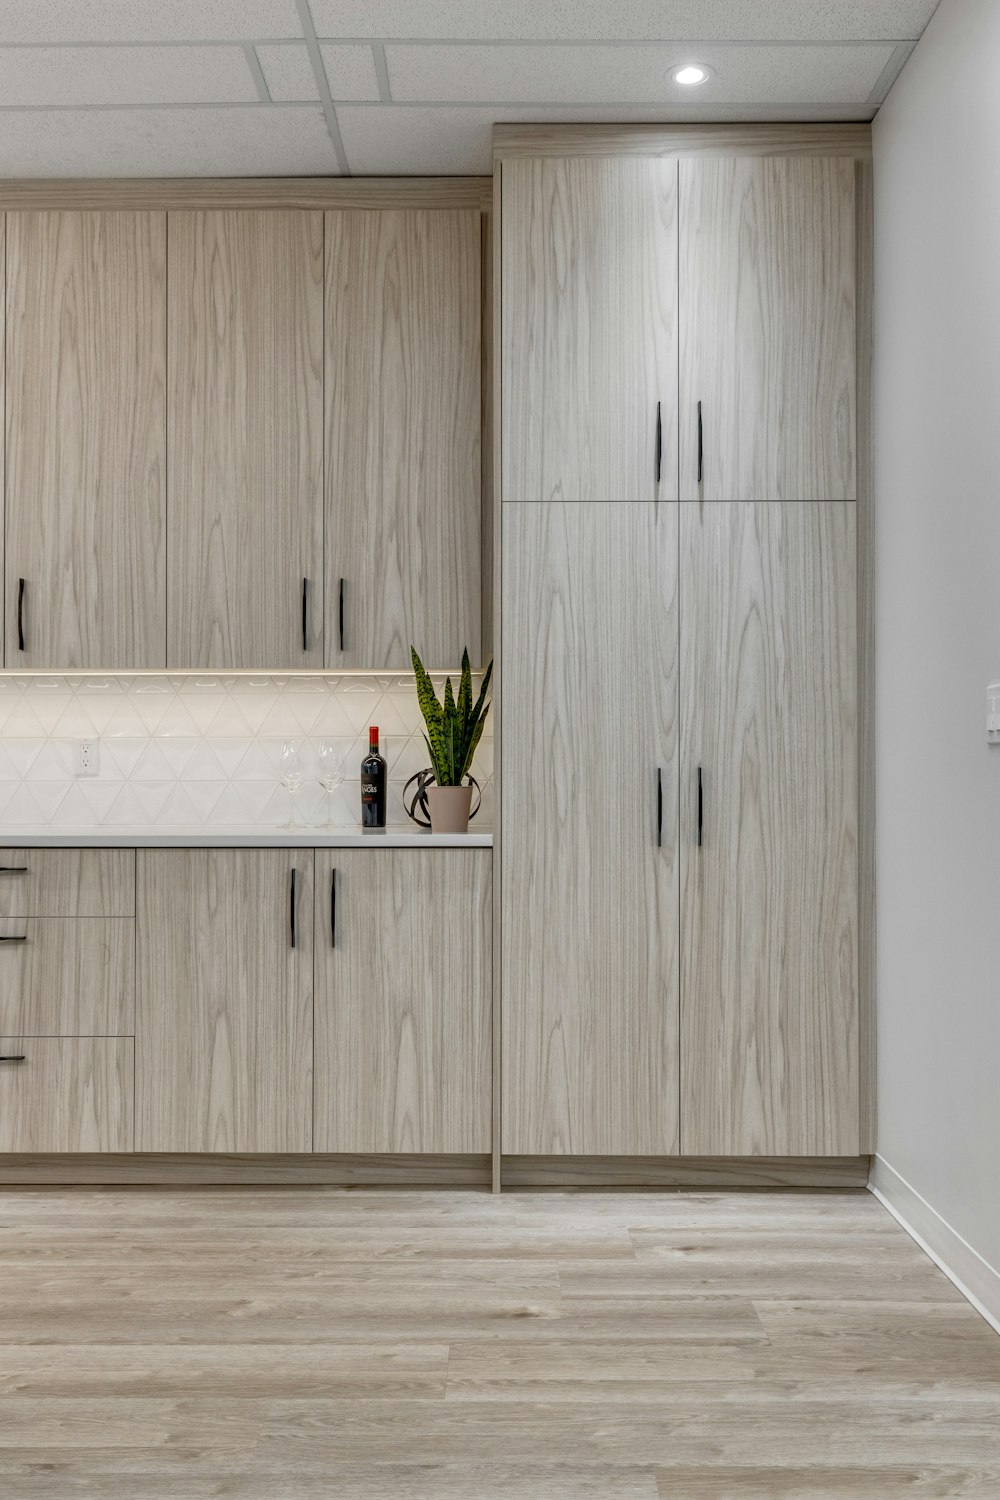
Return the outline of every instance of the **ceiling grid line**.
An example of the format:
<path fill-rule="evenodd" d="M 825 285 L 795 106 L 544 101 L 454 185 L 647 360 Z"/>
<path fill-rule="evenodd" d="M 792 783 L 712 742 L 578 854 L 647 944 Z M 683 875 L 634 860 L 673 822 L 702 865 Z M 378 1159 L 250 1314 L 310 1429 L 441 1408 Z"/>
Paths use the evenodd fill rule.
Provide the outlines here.
<path fill-rule="evenodd" d="M 349 176 L 351 171 L 330 91 L 325 68 L 313 24 L 308 0 L 296 0 L 296 6 L 328 131 L 341 174 Z"/>

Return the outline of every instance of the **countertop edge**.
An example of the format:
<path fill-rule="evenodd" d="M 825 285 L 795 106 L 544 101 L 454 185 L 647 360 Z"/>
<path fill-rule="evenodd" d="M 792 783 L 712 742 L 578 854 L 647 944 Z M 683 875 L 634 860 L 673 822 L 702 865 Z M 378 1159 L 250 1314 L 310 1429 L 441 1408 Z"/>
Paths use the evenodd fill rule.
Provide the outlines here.
<path fill-rule="evenodd" d="M 493 832 L 470 833 L 465 835 L 437 834 L 391 829 L 382 834 L 366 834 L 356 831 L 326 833 L 322 829 L 284 830 L 260 830 L 236 832 L 196 830 L 145 831 L 124 829 L 80 831 L 64 830 L 33 831 L 0 828 L 0 848 L 88 848 L 363 848 L 375 850 L 387 848 L 493 848 Z"/>

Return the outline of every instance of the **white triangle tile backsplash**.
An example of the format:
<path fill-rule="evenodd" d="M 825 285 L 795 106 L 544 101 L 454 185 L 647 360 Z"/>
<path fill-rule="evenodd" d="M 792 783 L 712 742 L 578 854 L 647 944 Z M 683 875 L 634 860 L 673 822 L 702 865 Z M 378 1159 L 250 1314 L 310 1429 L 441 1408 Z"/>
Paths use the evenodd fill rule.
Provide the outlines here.
<path fill-rule="evenodd" d="M 54 830 L 190 828 L 277 829 L 289 823 L 289 795 L 280 783 L 280 746 L 285 738 L 299 740 L 306 778 L 295 798 L 295 821 L 302 827 L 352 829 L 359 825 L 359 770 L 370 724 L 378 724 L 389 771 L 389 822 L 404 822 L 401 797 L 406 780 L 429 763 L 412 676 L 408 673 L 318 677 L 154 676 L 0 678 L 0 830 L 50 827 Z M 475 826 L 488 830 L 492 801 L 492 725 L 489 721 L 473 770 L 484 789 L 483 810 Z M 329 796 L 319 783 L 319 748 L 325 740 L 336 745 L 345 782 Z M 81 738 L 99 739 L 100 775 L 94 779 L 73 776 L 73 745 Z"/>

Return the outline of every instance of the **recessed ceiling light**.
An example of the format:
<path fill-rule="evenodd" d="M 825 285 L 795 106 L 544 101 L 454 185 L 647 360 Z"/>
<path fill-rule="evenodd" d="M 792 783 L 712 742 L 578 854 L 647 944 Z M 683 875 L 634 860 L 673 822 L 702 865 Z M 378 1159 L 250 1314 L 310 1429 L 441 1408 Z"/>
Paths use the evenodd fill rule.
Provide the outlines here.
<path fill-rule="evenodd" d="M 711 71 L 706 65 L 698 64 L 686 64 L 672 70 L 670 75 L 673 81 L 684 87 L 692 87 L 700 85 L 706 82 L 710 76 Z"/>

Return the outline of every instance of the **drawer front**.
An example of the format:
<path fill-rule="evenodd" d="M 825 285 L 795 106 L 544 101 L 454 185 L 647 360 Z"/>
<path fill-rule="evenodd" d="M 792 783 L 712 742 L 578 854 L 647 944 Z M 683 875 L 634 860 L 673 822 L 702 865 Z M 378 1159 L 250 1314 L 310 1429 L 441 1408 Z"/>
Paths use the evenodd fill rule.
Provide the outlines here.
<path fill-rule="evenodd" d="M 126 849 L 46 849 L 2 847 L 0 851 L 0 917 L 135 917 L 135 851 Z"/>
<path fill-rule="evenodd" d="M 31 1036 L 130 1036 L 134 1034 L 135 982 L 135 922 L 127 918 L 20 918 L 0 918 L 0 1034 Z"/>
<path fill-rule="evenodd" d="M 0 1153 L 99 1152 L 127 1152 L 133 1150 L 134 1043 L 131 1038 L 45 1038 L 0 1036 Z"/>

